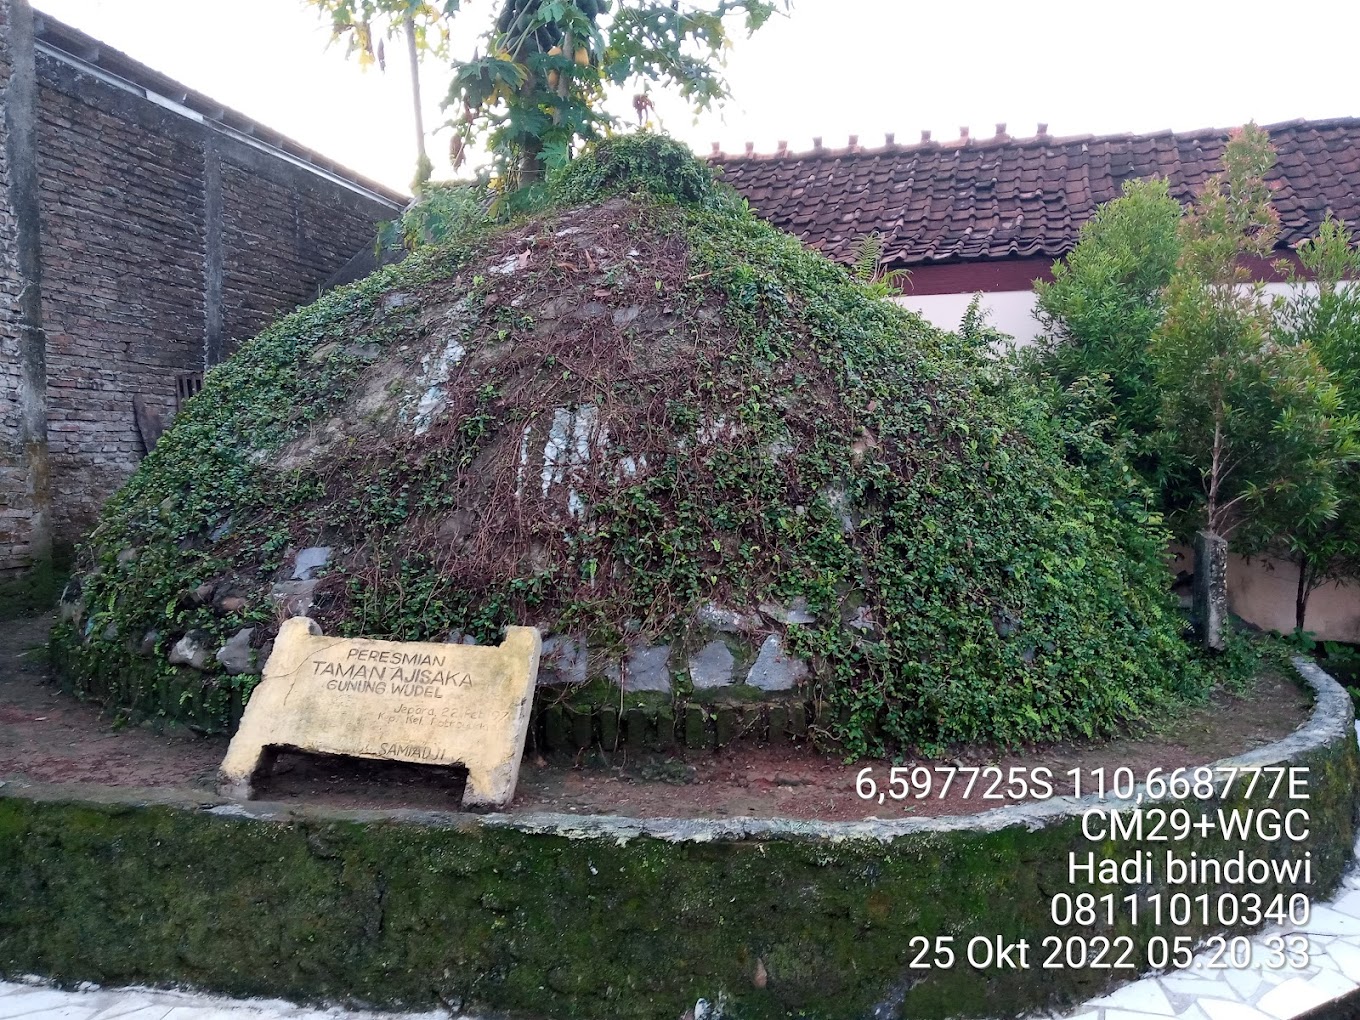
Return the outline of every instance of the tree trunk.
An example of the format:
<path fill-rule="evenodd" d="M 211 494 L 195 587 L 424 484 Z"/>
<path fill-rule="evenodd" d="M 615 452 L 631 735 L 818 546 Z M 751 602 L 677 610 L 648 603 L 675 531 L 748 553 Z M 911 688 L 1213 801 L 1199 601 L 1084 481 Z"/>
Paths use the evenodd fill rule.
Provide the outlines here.
<path fill-rule="evenodd" d="M 1195 545 L 1196 561 L 1193 594 L 1193 609 L 1201 643 L 1205 648 L 1215 651 L 1222 651 L 1226 644 L 1228 612 L 1226 578 L 1228 545 L 1226 539 L 1211 531 L 1202 531 L 1196 537 Z"/>
<path fill-rule="evenodd" d="M 1305 626 L 1307 603 L 1312 590 L 1308 582 L 1308 572 L 1309 564 L 1307 556 L 1303 556 L 1300 560 L 1299 569 L 1299 577 L 1296 595 L 1296 632 L 1301 634 L 1305 632 Z"/>
<path fill-rule="evenodd" d="M 544 171 L 540 155 L 541 151 L 541 143 L 535 138 L 525 143 L 520 159 L 518 188 L 523 188 L 543 179 Z"/>
<path fill-rule="evenodd" d="M 407 39 L 411 76 L 413 106 L 418 158 L 415 182 L 418 185 L 427 182 L 432 171 L 432 166 L 426 151 L 420 88 L 418 56 L 414 18 L 408 15 L 403 22 Z"/>

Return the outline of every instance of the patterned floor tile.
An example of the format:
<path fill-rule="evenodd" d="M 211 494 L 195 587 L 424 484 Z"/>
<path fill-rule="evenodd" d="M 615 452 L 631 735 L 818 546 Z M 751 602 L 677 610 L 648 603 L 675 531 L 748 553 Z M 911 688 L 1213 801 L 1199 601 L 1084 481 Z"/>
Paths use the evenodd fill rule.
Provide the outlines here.
<path fill-rule="evenodd" d="M 1224 982 L 1212 980 L 1204 976 L 1185 974 L 1169 974 L 1158 979 L 1165 991 L 1172 995 L 1194 998 L 1202 996 L 1233 998 L 1233 994 Z"/>
<path fill-rule="evenodd" d="M 1124 986 L 1107 995 L 1090 1001 L 1087 1005 L 1097 1005 L 1105 1007 L 1106 1020 L 1110 1020 L 1111 1008 L 1141 1014 L 1167 1017 L 1174 1016 L 1175 1012 L 1162 988 L 1156 979 L 1145 979 Z"/>
<path fill-rule="evenodd" d="M 1262 996 L 1256 1005 L 1258 1009 L 1277 1020 L 1288 1020 L 1355 989 L 1355 985 L 1347 981 L 1336 972 L 1327 972 L 1309 980 L 1297 978 L 1285 982 Z"/>
<path fill-rule="evenodd" d="M 5 1020 L 56 1009 L 73 1007 L 72 993 L 25 985 L 15 984 L 11 985 L 0 985 L 0 1020 Z"/>
<path fill-rule="evenodd" d="M 1210 1020 L 1274 1020 L 1269 1015 L 1265 1014 L 1254 1008 L 1241 1003 L 1224 1000 L 1207 998 L 1199 1001 L 1198 1005 Z"/>

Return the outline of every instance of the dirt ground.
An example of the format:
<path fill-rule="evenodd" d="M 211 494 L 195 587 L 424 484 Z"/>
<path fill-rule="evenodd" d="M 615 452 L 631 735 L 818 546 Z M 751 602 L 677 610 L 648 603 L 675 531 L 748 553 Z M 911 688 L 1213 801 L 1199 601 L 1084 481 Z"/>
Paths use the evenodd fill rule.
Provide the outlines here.
<path fill-rule="evenodd" d="M 980 773 L 969 798 L 962 796 L 969 773 L 957 773 L 946 798 L 937 796 L 945 773 L 933 772 L 930 796 L 864 800 L 857 793 L 856 778 L 867 765 L 880 791 L 889 791 L 889 762 L 846 763 L 794 745 L 740 747 L 675 757 L 594 753 L 577 765 L 550 763 L 531 753 L 525 757 L 513 809 L 643 817 L 779 817 L 838 820 L 965 814 L 995 808 L 1009 801 L 982 797 L 987 788 L 1005 789 L 992 772 Z M 226 738 L 199 736 L 182 727 L 120 726 L 113 716 L 59 692 L 49 673 L 44 646 L 51 616 L 0 622 L 0 780 L 20 777 L 43 782 L 99 783 L 112 786 L 209 788 L 227 745 Z M 1307 719 L 1311 697 L 1291 680 L 1269 674 L 1245 697 L 1216 693 L 1208 705 L 1185 713 L 1146 737 L 1095 744 L 1062 744 L 1009 753 L 969 752 L 955 759 L 904 763 L 908 768 L 997 767 L 1008 781 L 1012 767 L 1051 770 L 1055 793 L 1071 793 L 1068 770 L 1080 768 L 1090 789 L 1092 769 L 1128 767 L 1140 778 L 1151 769 L 1199 765 L 1254 748 L 1288 734 Z M 284 753 L 260 795 L 271 800 L 330 804 L 339 807 L 448 809 L 457 805 L 462 792 L 462 776 L 444 769 Z"/>

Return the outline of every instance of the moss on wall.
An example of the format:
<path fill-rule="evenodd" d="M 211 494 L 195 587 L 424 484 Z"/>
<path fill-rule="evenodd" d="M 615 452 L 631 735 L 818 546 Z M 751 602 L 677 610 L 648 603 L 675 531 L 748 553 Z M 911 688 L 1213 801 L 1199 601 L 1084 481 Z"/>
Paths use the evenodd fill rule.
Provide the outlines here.
<path fill-rule="evenodd" d="M 67 981 L 187 983 L 224 992 L 416 1007 L 492 1008 L 520 1016 L 652 1018 L 679 1016 L 698 999 L 725 996 L 731 1017 L 814 1017 L 911 1016 L 1002 1016 L 1089 998 L 1112 980 L 1110 970 L 1042 970 L 1034 957 L 1025 971 L 911 970 L 909 939 L 953 933 L 960 951 L 975 934 L 1039 940 L 1057 931 L 1049 918 L 1049 896 L 1068 890 L 1067 853 L 1165 850 L 1166 844 L 1093 845 L 1084 840 L 1077 816 L 1040 824 L 1022 810 L 1006 828 L 911 832 L 885 841 L 849 827 L 749 832 L 742 838 L 628 838 L 578 819 L 573 833 L 531 831 L 531 819 L 304 812 L 207 813 L 205 804 L 76 801 L 58 788 L 0 792 L 0 974 L 42 973 Z M 1334 887 L 1351 855 L 1357 770 L 1355 741 L 1345 737 L 1294 760 L 1313 769 L 1309 803 L 1315 899 Z M 1150 935 L 1205 935 L 1203 930 L 1124 925 L 1108 930 L 1069 928 L 1067 934 L 1133 935 L 1140 948 Z M 1250 857 L 1298 854 L 1298 845 L 1246 845 Z M 1203 857 L 1239 850 L 1210 839 L 1192 844 Z"/>
<path fill-rule="evenodd" d="M 68 543 L 56 543 L 50 555 L 32 564 L 28 570 L 0 581 L 0 621 L 14 619 L 47 611 L 56 605 L 60 593 L 70 574 L 74 557 L 73 547 Z"/>

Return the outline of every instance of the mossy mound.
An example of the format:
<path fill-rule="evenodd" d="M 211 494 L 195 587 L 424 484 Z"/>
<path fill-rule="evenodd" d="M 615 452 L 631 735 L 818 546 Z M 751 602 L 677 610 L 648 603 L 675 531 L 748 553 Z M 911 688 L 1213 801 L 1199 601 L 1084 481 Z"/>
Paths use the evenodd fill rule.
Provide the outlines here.
<path fill-rule="evenodd" d="M 284 318 L 217 368 L 106 511 L 87 544 L 81 599 L 63 639 L 77 675 L 120 671 L 107 696 L 129 705 L 191 647 L 216 648 L 246 627 L 256 648 L 302 599 L 327 632 L 441 641 L 452 632 L 491 642 L 507 621 L 539 623 L 554 634 L 585 636 L 594 673 L 648 642 L 694 651 L 699 620 L 721 606 L 758 640 L 772 632 L 813 667 L 805 692 L 831 706 L 832 729 L 851 752 L 980 740 L 1012 742 L 1109 732 L 1191 682 L 1160 558 L 1163 543 L 1137 487 L 1071 465 L 1074 440 L 1042 402 L 991 365 L 981 339 L 943 333 L 853 282 L 846 271 L 755 218 L 683 149 L 661 139 L 622 138 L 580 158 L 550 185 L 557 203 L 529 218 L 428 249 Z M 296 550 L 319 545 L 332 551 L 317 581 L 293 580 Z M 210 654 L 196 662 L 195 684 L 250 686 L 253 676 L 226 677 Z M 679 693 L 688 690 L 683 656 L 672 656 Z"/>

